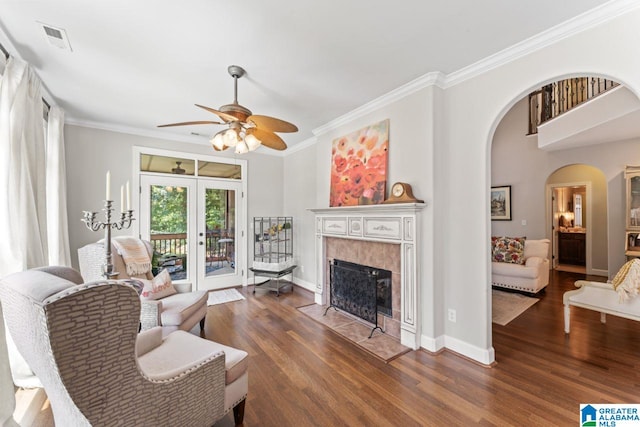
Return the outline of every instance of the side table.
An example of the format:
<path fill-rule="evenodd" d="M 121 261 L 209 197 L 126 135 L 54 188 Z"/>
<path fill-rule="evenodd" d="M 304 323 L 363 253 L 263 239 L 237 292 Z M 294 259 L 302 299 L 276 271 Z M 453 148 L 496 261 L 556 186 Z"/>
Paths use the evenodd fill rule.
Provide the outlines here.
<path fill-rule="evenodd" d="M 285 269 L 277 271 L 266 270 L 260 269 L 250 268 L 248 269 L 254 273 L 254 287 L 253 292 L 255 295 L 256 287 L 259 286 L 263 289 L 267 289 L 270 291 L 275 291 L 278 298 L 281 285 L 280 284 L 280 279 L 284 276 L 291 274 L 291 282 L 293 282 L 293 272 L 297 265 L 293 265 Z M 257 275 L 267 277 L 271 279 L 259 285 L 256 285 L 256 279 L 255 279 Z M 274 280 L 270 280 L 275 278 L 275 287 L 270 283 Z"/>

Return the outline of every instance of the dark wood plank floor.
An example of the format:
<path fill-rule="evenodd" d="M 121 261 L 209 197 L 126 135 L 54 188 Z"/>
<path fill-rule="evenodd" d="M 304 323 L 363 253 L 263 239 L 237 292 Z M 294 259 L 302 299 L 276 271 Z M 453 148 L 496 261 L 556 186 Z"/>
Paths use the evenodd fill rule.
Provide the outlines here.
<path fill-rule="evenodd" d="M 209 307 L 205 329 L 208 338 L 246 350 L 250 356 L 249 396 L 246 405 L 245 426 L 361 426 L 578 425 L 580 403 L 640 403 L 640 323 L 610 316 L 606 325 L 600 323 L 598 313 L 580 309 L 573 309 L 571 336 L 563 333 L 562 295 L 565 290 L 574 289 L 573 282 L 586 276 L 574 273 L 552 272 L 551 283 L 539 302 L 506 326 L 493 325 L 493 339 L 497 362 L 493 368 L 484 367 L 448 351 L 436 355 L 421 351 L 412 351 L 387 364 L 372 356 L 299 312 L 296 307 L 312 303 L 312 294 L 299 289 L 279 297 L 260 291 L 253 295 L 250 287 L 244 293 L 247 300 Z M 232 416 L 228 415 L 215 426 L 224 427 L 233 425 Z M 37 424 L 50 426 L 50 422 Z"/>
<path fill-rule="evenodd" d="M 572 335 L 566 337 L 563 331 L 562 293 L 574 288 L 574 281 L 586 277 L 575 273 L 552 272 L 552 282 L 540 302 L 506 326 L 494 325 L 493 339 L 498 363 L 492 368 L 482 367 L 448 351 L 435 355 L 422 351 L 411 352 L 386 365 L 300 314 L 295 307 L 312 302 L 311 295 L 299 291 L 279 297 L 266 294 L 249 295 L 245 303 L 209 309 L 207 331 L 209 337 L 247 350 L 251 354 L 250 395 L 247 404 L 246 425 L 282 426 L 385 425 L 574 425 L 579 421 L 579 403 L 640 403 L 640 339 L 640 323 L 609 316 L 606 326 L 599 323 L 599 313 L 573 308 Z"/>

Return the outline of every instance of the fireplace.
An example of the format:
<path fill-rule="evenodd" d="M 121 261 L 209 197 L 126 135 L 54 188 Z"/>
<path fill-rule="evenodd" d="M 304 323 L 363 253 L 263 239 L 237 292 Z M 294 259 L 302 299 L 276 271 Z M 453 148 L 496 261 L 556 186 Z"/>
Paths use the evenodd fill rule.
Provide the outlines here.
<path fill-rule="evenodd" d="M 392 298 L 391 271 L 335 259 L 330 266 L 330 305 L 345 311 L 378 326 L 378 312 L 387 316 L 392 316 Z"/>
<path fill-rule="evenodd" d="M 398 338 L 403 345 L 416 349 L 420 347 L 421 326 L 419 304 L 420 299 L 419 270 L 420 245 L 418 241 L 420 212 L 425 207 L 424 203 L 405 203 L 316 209 L 311 209 L 316 215 L 316 288 L 315 303 L 326 306 L 330 304 L 331 273 L 330 262 L 336 259 L 391 271 L 392 304 L 390 317 L 377 313 L 377 323 L 383 325 L 386 334 Z"/>

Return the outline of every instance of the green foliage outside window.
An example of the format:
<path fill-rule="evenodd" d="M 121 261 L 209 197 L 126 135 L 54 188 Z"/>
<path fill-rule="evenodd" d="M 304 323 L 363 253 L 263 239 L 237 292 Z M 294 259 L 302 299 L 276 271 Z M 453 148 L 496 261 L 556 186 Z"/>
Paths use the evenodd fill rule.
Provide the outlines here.
<path fill-rule="evenodd" d="M 187 208 L 187 192 L 184 187 L 158 186 L 151 186 L 151 220 L 150 222 L 151 234 L 171 234 L 186 233 L 187 229 L 187 220 L 186 216 Z"/>
<path fill-rule="evenodd" d="M 187 232 L 187 193 L 186 188 L 182 187 L 161 186 L 155 185 L 151 187 L 151 220 L 150 222 L 151 234 L 181 234 Z M 226 209 L 226 190 L 208 190 L 206 193 L 206 224 L 208 230 L 219 229 L 226 229 L 225 219 Z M 234 212 L 230 212 L 231 218 Z"/>
<path fill-rule="evenodd" d="M 225 220 L 226 206 L 226 196 L 227 190 L 222 190 L 208 189 L 205 196 L 206 216 L 206 220 L 207 230 L 222 229 L 226 228 Z"/>

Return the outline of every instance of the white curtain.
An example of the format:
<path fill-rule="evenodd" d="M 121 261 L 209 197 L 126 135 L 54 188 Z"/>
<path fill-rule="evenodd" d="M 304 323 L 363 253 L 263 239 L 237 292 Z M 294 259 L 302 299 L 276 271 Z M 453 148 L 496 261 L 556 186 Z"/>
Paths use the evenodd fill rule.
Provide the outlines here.
<path fill-rule="evenodd" d="M 19 59 L 9 58 L 4 67 L 0 79 L 0 227 L 4 235 L 0 242 L 0 277 L 10 273 L 32 267 L 46 265 L 46 238 L 45 157 L 41 93 L 39 80 L 27 63 Z M 0 416 L 3 426 L 16 426 L 11 414 L 15 405 L 13 386 L 7 375 L 8 366 L 11 366 L 11 374 L 15 379 L 17 366 L 21 367 L 20 371 L 26 374 L 31 384 L 39 383 L 16 350 L 8 334 L 5 341 L 4 321 L 0 333 L 0 395 L 4 403 L 0 408 Z"/>
<path fill-rule="evenodd" d="M 46 191 L 47 213 L 48 251 L 49 265 L 71 266 L 71 260 L 68 233 L 65 154 L 64 141 L 64 111 L 56 106 L 51 106 L 48 116 L 46 148 Z"/>
<path fill-rule="evenodd" d="M 19 59 L 11 57 L 7 62 L 3 75 L 0 79 L 0 230 L 7 234 L 0 241 L 0 276 L 34 267 L 47 265 L 46 188 L 46 168 L 43 123 L 43 105 L 41 97 L 41 82 L 27 63 Z"/>
<path fill-rule="evenodd" d="M 64 157 L 64 140 L 63 136 L 64 112 L 55 106 L 50 109 L 47 127 L 47 141 L 46 146 L 40 81 L 30 66 L 21 59 L 10 57 L 0 77 L 0 228 L 4 235 L 0 242 L 0 277 L 14 272 L 47 265 L 71 265 L 66 204 L 66 173 Z M 7 333 L 8 358 L 14 383 L 21 387 L 42 387 L 40 383 L 15 347 L 11 338 Z M 0 369 L 7 364 L 6 353 L 0 351 Z M 0 384 L 0 389 L 5 390 L 6 384 Z"/>

